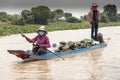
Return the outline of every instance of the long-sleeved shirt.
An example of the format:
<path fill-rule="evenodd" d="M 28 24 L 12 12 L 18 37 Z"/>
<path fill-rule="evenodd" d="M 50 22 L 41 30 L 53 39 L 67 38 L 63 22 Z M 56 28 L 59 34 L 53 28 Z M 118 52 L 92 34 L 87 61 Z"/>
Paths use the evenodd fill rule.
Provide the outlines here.
<path fill-rule="evenodd" d="M 32 39 L 26 38 L 27 41 L 31 43 L 34 42 L 35 42 L 45 48 L 47 52 L 47 48 L 51 47 L 50 46 L 49 38 L 45 35 L 43 36 L 38 35 Z"/>

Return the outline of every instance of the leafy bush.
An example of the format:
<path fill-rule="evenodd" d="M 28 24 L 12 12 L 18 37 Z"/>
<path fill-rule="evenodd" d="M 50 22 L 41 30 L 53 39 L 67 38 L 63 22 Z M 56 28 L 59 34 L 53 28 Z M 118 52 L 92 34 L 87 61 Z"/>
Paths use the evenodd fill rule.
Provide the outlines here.
<path fill-rule="evenodd" d="M 33 16 L 34 14 L 34 23 L 37 24 L 47 25 L 48 23 L 47 19 L 48 20 L 49 19 L 50 9 L 46 6 L 36 6 L 38 7 L 34 7 L 31 9 Z"/>
<path fill-rule="evenodd" d="M 101 22 L 105 22 L 105 23 L 109 22 L 109 20 L 108 16 L 105 15 L 107 14 L 102 13 L 101 16 Z"/>
<path fill-rule="evenodd" d="M 107 16 L 111 17 L 112 16 L 116 16 L 117 14 L 117 6 L 114 4 L 108 4 L 104 6 L 103 9 L 104 9 L 103 14 L 104 12 Z"/>
<path fill-rule="evenodd" d="M 8 20 L 4 18 L 2 18 L 1 21 L 3 22 L 7 22 Z"/>
<path fill-rule="evenodd" d="M 85 15 L 80 17 L 81 21 L 87 21 L 87 17 L 86 16 L 88 15 Z"/>
<path fill-rule="evenodd" d="M 12 17 L 11 24 L 16 25 L 25 25 L 25 21 L 23 17 L 19 15 L 13 15 Z"/>
<path fill-rule="evenodd" d="M 21 25 L 21 26 L 25 25 L 25 21 L 24 18 L 21 18 L 15 21 L 16 26 L 17 25 Z"/>
<path fill-rule="evenodd" d="M 70 17 L 66 19 L 67 22 L 74 23 L 79 23 L 80 21 L 80 20 L 74 17 Z"/>
<path fill-rule="evenodd" d="M 4 23 L 0 28 L 0 36 L 3 36 L 12 34 L 25 33 L 31 33 L 37 31 L 39 27 L 38 25 L 29 25 L 21 26 L 8 24 L 5 25 Z"/>
<path fill-rule="evenodd" d="M 33 24 L 34 22 L 34 16 L 30 10 L 24 10 L 21 12 L 21 16 L 24 18 L 25 22 L 25 23 L 29 24 Z"/>
<path fill-rule="evenodd" d="M 119 22 L 120 20 L 120 16 L 118 15 L 114 16 L 109 17 L 110 21 L 113 22 Z"/>

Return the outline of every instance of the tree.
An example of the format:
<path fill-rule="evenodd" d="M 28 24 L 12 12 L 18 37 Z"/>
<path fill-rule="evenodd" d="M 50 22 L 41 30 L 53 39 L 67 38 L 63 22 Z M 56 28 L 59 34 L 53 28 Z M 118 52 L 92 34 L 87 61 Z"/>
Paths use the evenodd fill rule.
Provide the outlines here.
<path fill-rule="evenodd" d="M 101 15 L 101 20 L 100 21 L 105 23 L 109 22 L 109 20 L 108 16 L 106 16 L 103 12 Z"/>
<path fill-rule="evenodd" d="M 67 20 L 67 18 L 72 17 L 72 13 L 64 13 L 64 16 Z"/>
<path fill-rule="evenodd" d="M 0 17 L 5 18 L 7 18 L 7 13 L 5 12 L 0 12 Z"/>
<path fill-rule="evenodd" d="M 6 12 L 0 12 L 0 19 L 2 22 L 6 22 L 8 17 Z"/>
<path fill-rule="evenodd" d="M 82 22 L 80 20 L 75 17 L 70 17 L 65 20 L 68 22 L 73 23 L 77 23 Z"/>
<path fill-rule="evenodd" d="M 119 20 L 118 16 L 112 16 L 109 18 L 111 22 L 119 22 Z"/>
<path fill-rule="evenodd" d="M 14 14 L 16 15 L 12 15 L 11 19 L 12 17 L 11 24 L 18 25 L 25 25 L 25 21 L 23 17 L 20 15 Z"/>
<path fill-rule="evenodd" d="M 55 10 L 54 9 L 54 14 L 56 19 L 58 20 L 58 19 L 63 17 L 64 15 L 64 14 L 63 10 L 59 9 Z"/>
<path fill-rule="evenodd" d="M 21 18 L 15 21 L 16 26 L 17 25 L 21 25 L 21 26 L 25 25 L 25 21 L 23 17 L 21 17 Z"/>
<path fill-rule="evenodd" d="M 33 24 L 34 22 L 34 16 L 31 11 L 27 10 L 23 10 L 21 13 L 21 15 L 22 15 L 24 19 L 27 24 Z"/>
<path fill-rule="evenodd" d="M 119 15 L 118 13 L 117 18 L 120 23 L 120 14 Z"/>
<path fill-rule="evenodd" d="M 116 16 L 117 14 L 117 9 L 116 5 L 112 4 L 114 5 L 111 4 L 107 4 L 109 5 L 106 5 L 103 7 L 104 11 L 105 14 L 110 17 L 112 16 Z"/>
<path fill-rule="evenodd" d="M 46 6 L 36 6 L 38 7 L 33 7 L 31 10 L 34 16 L 34 20 L 35 24 L 41 24 L 45 25 L 48 24 L 48 20 L 50 13 L 50 9 Z"/>
<path fill-rule="evenodd" d="M 8 14 L 8 20 L 11 21 L 12 21 L 12 15 Z"/>
<path fill-rule="evenodd" d="M 53 11 L 51 11 L 49 16 L 49 20 L 47 21 L 51 22 L 55 22 L 54 21 L 55 16 Z"/>
<path fill-rule="evenodd" d="M 85 15 L 83 16 L 82 16 L 79 18 L 83 21 L 87 21 L 87 16 Z"/>

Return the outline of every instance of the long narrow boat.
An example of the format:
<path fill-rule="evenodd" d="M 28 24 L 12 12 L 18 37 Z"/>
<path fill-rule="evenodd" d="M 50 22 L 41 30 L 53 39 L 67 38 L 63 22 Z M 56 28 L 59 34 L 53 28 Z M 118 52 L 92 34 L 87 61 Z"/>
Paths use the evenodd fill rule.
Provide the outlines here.
<path fill-rule="evenodd" d="M 53 52 L 50 53 L 38 55 L 31 54 L 31 55 L 26 53 L 26 51 L 20 50 L 8 50 L 9 53 L 15 55 L 20 58 L 26 60 L 39 60 L 48 59 L 52 58 L 59 57 L 67 55 L 79 53 L 91 50 L 105 47 L 107 46 L 107 43 L 99 43 L 101 44 L 97 44 L 93 46 L 89 46 L 85 48 L 82 48 L 74 50 L 70 50 L 63 52 L 59 52 L 51 53 Z"/>

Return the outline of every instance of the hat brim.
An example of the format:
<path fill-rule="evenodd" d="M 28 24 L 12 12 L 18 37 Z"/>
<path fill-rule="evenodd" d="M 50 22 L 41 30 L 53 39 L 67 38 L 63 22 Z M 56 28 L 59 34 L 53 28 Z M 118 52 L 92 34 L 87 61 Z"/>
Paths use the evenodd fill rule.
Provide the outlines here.
<path fill-rule="evenodd" d="M 47 35 L 47 31 L 45 30 L 37 30 L 36 32 L 42 31 L 46 33 Z"/>

